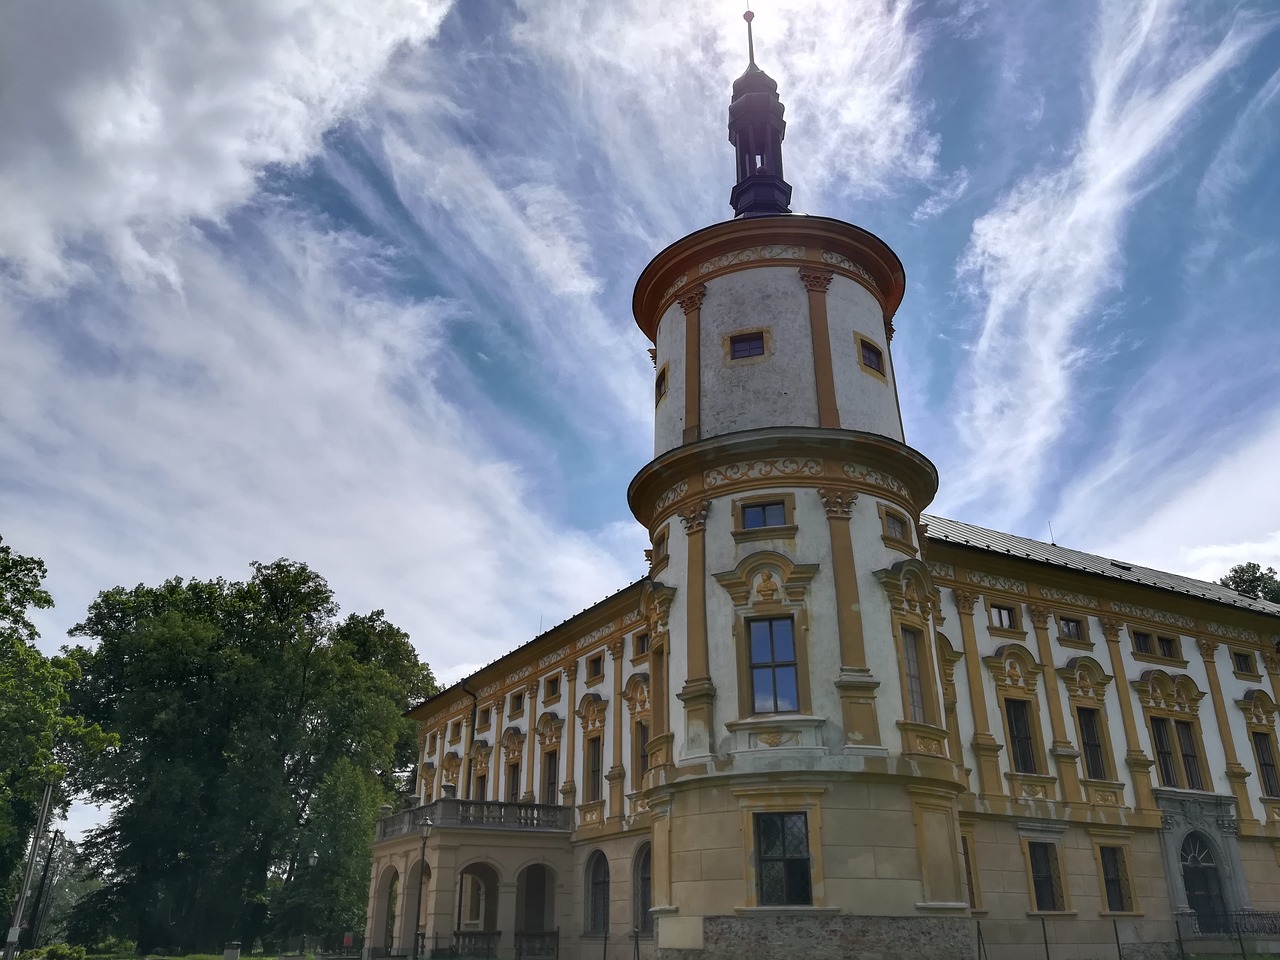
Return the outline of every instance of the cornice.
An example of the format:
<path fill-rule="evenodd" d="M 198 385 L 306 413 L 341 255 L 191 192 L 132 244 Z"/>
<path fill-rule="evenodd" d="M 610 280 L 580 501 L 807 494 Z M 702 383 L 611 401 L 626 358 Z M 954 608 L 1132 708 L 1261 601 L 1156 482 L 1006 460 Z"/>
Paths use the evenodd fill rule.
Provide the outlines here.
<path fill-rule="evenodd" d="M 655 340 L 658 321 L 672 304 L 706 281 L 728 273 L 764 265 L 798 265 L 802 270 L 843 276 L 865 287 L 880 303 L 886 325 L 892 319 L 905 293 L 905 274 L 900 260 L 884 241 L 858 226 L 830 218 L 794 214 L 740 219 L 714 224 L 674 242 L 650 261 L 638 279 L 633 297 L 633 312 L 638 325 L 651 341 Z"/>

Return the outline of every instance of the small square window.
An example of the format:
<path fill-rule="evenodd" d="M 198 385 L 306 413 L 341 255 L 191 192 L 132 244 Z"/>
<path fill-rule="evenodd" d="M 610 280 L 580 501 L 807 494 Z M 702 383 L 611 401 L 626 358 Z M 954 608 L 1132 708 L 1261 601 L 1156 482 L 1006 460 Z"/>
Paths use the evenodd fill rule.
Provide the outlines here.
<path fill-rule="evenodd" d="M 665 529 L 653 539 L 653 550 L 652 555 L 655 563 L 669 559 L 669 538 Z"/>
<path fill-rule="evenodd" d="M 1080 620 L 1072 618 L 1060 618 L 1059 623 L 1061 637 L 1066 639 L 1075 640 L 1079 640 L 1083 639 L 1082 625 Z"/>
<path fill-rule="evenodd" d="M 1255 674 L 1255 666 L 1252 652 L 1234 651 L 1232 653 L 1234 669 L 1236 673 Z"/>
<path fill-rule="evenodd" d="M 523 712 L 524 704 L 524 697 L 523 693 L 513 693 L 510 698 L 510 715 L 515 716 Z"/>
<path fill-rule="evenodd" d="M 775 526 L 782 526 L 786 524 L 786 509 L 783 501 L 748 504 L 742 506 L 742 529 L 754 529 Z"/>
<path fill-rule="evenodd" d="M 892 538 L 905 541 L 907 538 L 907 530 L 905 521 L 900 517 L 891 513 L 886 513 L 885 518 L 885 523 L 887 535 Z"/>
<path fill-rule="evenodd" d="M 1134 631 L 1132 634 L 1133 643 L 1135 652 L 1149 654 L 1153 653 L 1152 639 L 1151 634 L 1141 631 Z"/>
<path fill-rule="evenodd" d="M 560 679 L 558 675 L 546 678 L 544 692 L 544 698 L 548 700 L 554 699 L 560 695 Z"/>
<path fill-rule="evenodd" d="M 862 365 L 882 375 L 885 373 L 883 354 L 879 347 L 867 340 L 860 340 L 861 361 Z"/>
<path fill-rule="evenodd" d="M 1011 606 L 992 604 L 990 608 L 992 626 L 999 629 L 1012 630 L 1017 629 L 1016 611 Z"/>
<path fill-rule="evenodd" d="M 649 636 L 646 632 L 636 635 L 634 642 L 634 656 L 640 656 L 648 653 L 649 647 Z"/>
<path fill-rule="evenodd" d="M 665 366 L 658 373 L 655 380 L 655 404 L 661 401 L 667 392 L 667 369 Z"/>
<path fill-rule="evenodd" d="M 763 331 L 748 333 L 730 337 L 730 358 L 735 360 L 764 355 L 765 351 Z"/>
<path fill-rule="evenodd" d="M 604 659 L 603 654 L 599 654 L 588 659 L 587 664 L 587 678 L 593 680 L 603 677 L 604 669 Z"/>
<path fill-rule="evenodd" d="M 437 748 L 438 742 L 438 735 L 433 731 L 429 736 L 427 750 L 428 754 L 434 754 Z"/>
<path fill-rule="evenodd" d="M 449 738 L 450 742 L 455 742 L 459 740 L 461 733 L 461 721 L 453 721 L 449 727 Z"/>
<path fill-rule="evenodd" d="M 491 708 L 486 707 L 479 711 L 478 722 L 478 727 L 483 728 L 488 727 L 491 722 Z"/>
<path fill-rule="evenodd" d="M 1173 659 L 1178 658 L 1178 644 L 1175 638 L 1163 636 L 1158 636 L 1157 640 L 1159 655 L 1164 658 Z"/>

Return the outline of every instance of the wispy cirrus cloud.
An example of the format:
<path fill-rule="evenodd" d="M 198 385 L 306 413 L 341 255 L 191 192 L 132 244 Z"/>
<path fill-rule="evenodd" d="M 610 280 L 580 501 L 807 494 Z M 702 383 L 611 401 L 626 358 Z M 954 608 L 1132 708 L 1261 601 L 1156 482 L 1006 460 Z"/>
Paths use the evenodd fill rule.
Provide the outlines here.
<path fill-rule="evenodd" d="M 1098 359 L 1104 338 L 1095 313 L 1123 282 L 1124 237 L 1133 209 L 1155 173 L 1154 165 L 1179 140 L 1196 108 L 1267 32 L 1271 25 L 1242 16 L 1214 25 L 1195 24 L 1182 4 L 1162 0 L 1104 3 L 1097 26 L 1088 81 L 1088 112 L 1078 139 L 1062 164 L 1045 168 L 1019 180 L 991 210 L 976 221 L 959 271 L 981 311 L 966 374 L 960 384 L 962 413 L 958 423 L 968 453 L 961 477 L 954 480 L 953 497 L 963 503 L 985 503 L 1005 524 L 1016 522 L 1038 495 L 1056 443 L 1081 402 L 1074 393 L 1081 364 L 1088 358 Z M 1016 482 L 1009 484 L 1012 464 L 1016 464 Z"/>

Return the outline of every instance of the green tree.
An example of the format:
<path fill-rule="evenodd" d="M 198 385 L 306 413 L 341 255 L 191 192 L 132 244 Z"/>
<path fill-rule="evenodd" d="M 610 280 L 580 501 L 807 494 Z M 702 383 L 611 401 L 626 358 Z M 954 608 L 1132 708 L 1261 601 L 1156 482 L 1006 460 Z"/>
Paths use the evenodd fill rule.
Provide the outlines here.
<path fill-rule="evenodd" d="M 1274 568 L 1268 567 L 1264 570 L 1257 562 L 1246 562 L 1232 567 L 1227 575 L 1222 578 L 1218 583 L 1232 588 L 1244 594 L 1275 603 L 1280 603 L 1280 576 Z"/>
<path fill-rule="evenodd" d="M 85 839 L 85 853 L 104 884 L 73 912 L 72 926 L 81 942 L 112 934 L 133 938 L 142 950 L 216 951 L 229 938 L 247 943 L 305 932 L 335 932 L 362 913 L 369 860 L 368 843 L 377 806 L 409 788 L 416 744 L 414 725 L 402 716 L 405 709 L 434 691 L 434 681 L 404 632 L 386 621 L 381 611 L 341 618 L 327 582 L 303 564 L 283 560 L 256 565 L 248 582 L 169 580 L 157 587 L 117 588 L 101 593 L 74 634 L 97 642 L 71 651 L 84 676 L 73 688 L 73 703 L 120 738 L 120 748 L 107 752 L 77 781 L 91 799 L 114 809 L 108 821 Z M 306 862 L 312 849 L 321 855 L 315 869 Z"/>
<path fill-rule="evenodd" d="M 38 634 L 29 616 L 31 610 L 51 608 L 53 600 L 42 584 L 48 572 L 41 559 L 17 554 L 0 537 L 0 889 L 4 903 L 12 907 L 27 845 L 38 816 L 38 808 L 46 782 L 61 783 L 70 765 L 102 748 L 106 742 L 101 730 L 68 711 L 67 686 L 80 676 L 75 661 L 64 657 L 45 657 L 35 646 Z M 65 802 L 65 793 L 60 789 L 57 794 L 59 803 Z"/>

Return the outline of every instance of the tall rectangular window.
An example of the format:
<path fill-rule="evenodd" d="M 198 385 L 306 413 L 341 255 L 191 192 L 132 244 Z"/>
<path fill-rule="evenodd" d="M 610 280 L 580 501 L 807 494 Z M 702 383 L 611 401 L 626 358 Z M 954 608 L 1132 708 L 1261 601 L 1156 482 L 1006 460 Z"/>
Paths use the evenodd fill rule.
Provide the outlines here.
<path fill-rule="evenodd" d="M 560 805 L 558 774 L 559 770 L 558 759 L 558 750 L 549 750 L 543 756 L 542 803 L 548 805 Z"/>
<path fill-rule="evenodd" d="M 1005 698 L 1005 706 L 1013 767 L 1016 772 L 1033 774 L 1038 773 L 1035 745 L 1030 718 L 1030 705 L 1027 701 L 1015 698 Z"/>
<path fill-rule="evenodd" d="M 1152 639 L 1150 633 L 1139 631 L 1133 631 L 1132 636 L 1134 650 L 1139 653 L 1148 654 L 1152 654 Z"/>
<path fill-rule="evenodd" d="M 764 339 L 764 332 L 759 331 L 730 337 L 730 358 L 736 360 L 756 356 L 763 356 L 765 352 Z"/>
<path fill-rule="evenodd" d="M 518 761 L 507 765 L 507 802 L 514 803 L 519 802 L 520 796 L 520 765 Z"/>
<path fill-rule="evenodd" d="M 758 882 L 758 901 L 760 905 L 808 905 L 812 903 L 810 856 L 807 828 L 807 816 L 804 812 L 792 813 L 756 813 L 754 817 Z"/>
<path fill-rule="evenodd" d="M 1268 733 L 1261 731 L 1255 731 L 1251 736 L 1258 765 L 1260 785 L 1264 796 L 1271 797 L 1280 797 L 1280 776 L 1278 776 L 1272 741 Z"/>
<path fill-rule="evenodd" d="M 922 674 L 921 672 L 919 634 L 910 628 L 903 628 L 902 635 L 905 674 L 908 698 L 908 716 L 911 721 L 919 723 L 927 722 Z"/>
<path fill-rule="evenodd" d="M 1108 778 L 1109 773 L 1101 731 L 1098 708 L 1078 707 L 1077 713 L 1080 729 L 1086 775 L 1089 779 L 1104 780 Z"/>
<path fill-rule="evenodd" d="M 1031 872 L 1035 911 L 1061 911 L 1065 909 L 1065 901 L 1062 888 L 1057 848 L 1053 843 L 1031 841 L 1027 843 Z"/>
<path fill-rule="evenodd" d="M 1201 774 L 1194 728 L 1190 722 L 1184 721 L 1176 721 L 1175 723 L 1187 789 L 1204 790 Z"/>
<path fill-rule="evenodd" d="M 1099 848 L 1108 912 L 1133 912 L 1133 903 L 1129 883 L 1124 848 L 1115 846 L 1103 846 Z"/>
<path fill-rule="evenodd" d="M 1155 749 L 1161 786 L 1176 787 L 1180 785 L 1173 753 L 1168 720 L 1154 716 L 1150 721 L 1152 736 Z"/>
<path fill-rule="evenodd" d="M 1234 671 L 1238 673 L 1251 674 L 1255 673 L 1255 665 L 1252 652 L 1233 651 L 1232 655 Z"/>
<path fill-rule="evenodd" d="M 794 712 L 799 711 L 798 688 L 798 672 L 794 641 L 793 622 L 791 616 L 748 621 L 753 710 L 756 714 Z"/>
<path fill-rule="evenodd" d="M 481 774 L 474 777 L 473 795 L 473 799 L 482 801 L 487 799 L 487 775 Z"/>
<path fill-rule="evenodd" d="M 603 757 L 602 740 L 600 736 L 590 737 L 586 742 L 587 754 L 587 775 L 586 794 L 588 803 L 601 800 L 603 796 Z"/>
<path fill-rule="evenodd" d="M 969 905 L 971 909 L 978 909 L 977 897 L 970 845 L 968 836 L 961 835 L 961 848 L 963 865 Z"/>
<path fill-rule="evenodd" d="M 1169 659 L 1176 659 L 1178 656 L 1178 646 L 1177 642 L 1174 638 L 1165 636 L 1157 636 L 1157 647 L 1160 656 Z"/>
<path fill-rule="evenodd" d="M 645 721 L 638 721 L 635 729 L 638 779 L 643 776 L 649 768 L 648 740 L 650 739 L 649 724 Z"/>

